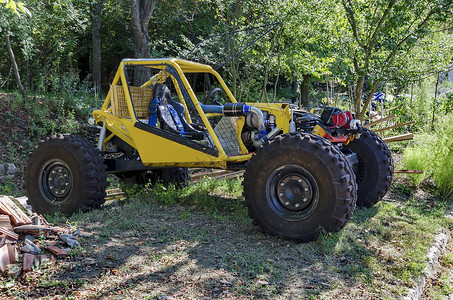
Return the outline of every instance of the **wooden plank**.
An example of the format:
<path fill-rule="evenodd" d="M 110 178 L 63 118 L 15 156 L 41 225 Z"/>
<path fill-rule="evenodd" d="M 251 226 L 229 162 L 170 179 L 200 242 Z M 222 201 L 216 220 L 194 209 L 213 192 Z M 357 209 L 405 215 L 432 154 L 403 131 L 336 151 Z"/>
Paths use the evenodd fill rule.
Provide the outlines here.
<path fill-rule="evenodd" d="M 417 122 L 415 120 L 413 121 L 403 123 L 399 123 L 395 125 L 391 126 L 378 129 L 372 131 L 376 132 L 380 132 L 392 129 L 397 128 L 408 125 L 415 123 Z"/>
<path fill-rule="evenodd" d="M 219 176 L 213 177 L 216 179 L 230 179 L 238 177 L 236 176 L 241 176 L 246 171 L 241 170 L 241 171 L 232 172 L 227 174 L 224 174 Z"/>
<path fill-rule="evenodd" d="M 0 212 L 2 213 L 10 216 L 12 221 L 15 225 L 18 225 L 31 224 L 32 222 L 28 216 L 8 197 L 3 195 L 0 199 Z"/>
<path fill-rule="evenodd" d="M 383 140 L 385 143 L 396 142 L 400 141 L 409 140 L 414 138 L 414 134 L 410 133 L 406 134 L 405 134 L 397 136 L 385 138 L 383 138 Z"/>
<path fill-rule="evenodd" d="M 383 113 L 387 113 L 393 110 L 402 106 L 402 104 L 400 104 L 398 105 L 388 109 L 384 110 Z"/>
<path fill-rule="evenodd" d="M 108 201 L 109 202 L 116 200 L 124 200 L 127 198 L 124 196 L 117 196 L 113 197 L 106 197 L 105 200 L 106 201 L 105 203 L 106 205 Z"/>
<path fill-rule="evenodd" d="M 398 173 L 411 174 L 423 174 L 424 172 L 424 170 L 394 170 L 394 173 Z"/>
<path fill-rule="evenodd" d="M 5 229 L 12 230 L 13 228 L 11 224 L 11 220 L 9 216 L 8 215 L 0 214 L 0 227 L 7 228 Z"/>
<path fill-rule="evenodd" d="M 392 119 L 396 117 L 396 115 L 394 114 L 387 117 L 383 118 L 382 118 L 376 121 L 363 125 L 363 127 L 368 128 L 369 128 L 376 125 L 381 123 Z"/>
<path fill-rule="evenodd" d="M 121 192 L 122 193 L 124 192 L 119 188 L 114 188 L 116 189 L 112 189 L 106 190 L 106 194 L 109 195 Z"/>
<path fill-rule="evenodd" d="M 19 236 L 19 235 L 14 232 L 7 229 L 3 227 L 0 227 L 0 234 L 4 235 L 13 240 L 18 240 Z"/>
<path fill-rule="evenodd" d="M 124 196 L 124 192 L 117 192 L 119 193 L 115 193 L 109 194 L 107 195 L 106 198 L 110 198 L 120 196 Z"/>
<path fill-rule="evenodd" d="M 193 180 L 200 179 L 205 176 L 208 177 L 215 177 L 215 175 L 224 174 L 225 172 L 229 172 L 226 170 L 218 169 L 216 170 L 201 172 L 191 175 L 191 179 Z"/>

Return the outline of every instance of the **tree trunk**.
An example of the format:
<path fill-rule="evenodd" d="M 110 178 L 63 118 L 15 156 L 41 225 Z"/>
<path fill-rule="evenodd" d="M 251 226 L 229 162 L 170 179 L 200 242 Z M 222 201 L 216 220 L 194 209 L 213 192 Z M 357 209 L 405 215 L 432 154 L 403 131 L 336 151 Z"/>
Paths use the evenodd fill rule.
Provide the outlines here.
<path fill-rule="evenodd" d="M 358 78 L 355 90 L 354 109 L 355 114 L 357 115 L 360 113 L 362 98 L 363 87 L 364 83 L 365 75 L 362 75 Z"/>
<path fill-rule="evenodd" d="M 433 130 L 434 128 L 435 114 L 437 102 L 438 87 L 440 79 L 440 73 L 437 74 L 437 79 L 435 87 L 435 91 L 433 104 L 432 115 L 432 125 L 431 123 Z"/>
<path fill-rule="evenodd" d="M 28 96 L 26 91 L 22 84 L 17 64 L 15 59 L 14 52 L 13 52 L 9 38 L 9 34 L 7 31 L 5 34 L 5 40 L 8 53 L 12 67 L 16 82 L 21 93 L 25 100 L 27 100 L 27 96 Z"/>
<path fill-rule="evenodd" d="M 310 82 L 310 78 L 311 76 L 312 75 L 306 74 L 302 76 L 303 80 L 301 86 L 301 95 L 302 107 L 306 109 L 309 109 L 310 105 L 309 100 Z"/>
<path fill-rule="evenodd" d="M 265 98 L 266 102 L 269 102 L 268 99 L 266 87 L 267 87 L 268 76 L 269 70 L 269 62 L 267 62 L 265 66 L 265 74 L 262 89 L 262 93 L 260 98 L 260 102 L 264 102 L 263 101 Z"/>
<path fill-rule="evenodd" d="M 291 86 L 291 90 L 295 95 L 295 96 L 292 97 L 291 100 L 292 103 L 296 103 L 297 102 L 298 96 L 296 96 L 297 90 L 298 92 L 298 84 L 296 80 L 292 82 Z"/>
<path fill-rule="evenodd" d="M 101 38 L 100 34 L 101 24 L 101 15 L 103 3 L 103 0 L 90 0 L 90 4 L 92 27 L 92 40 L 93 48 L 92 57 L 93 71 L 93 84 L 96 95 L 99 95 L 101 88 Z"/>
<path fill-rule="evenodd" d="M 134 58 L 149 58 L 150 54 L 150 44 L 148 28 L 150 20 L 156 4 L 157 0 L 131 0 L 131 18 L 133 31 L 134 41 Z"/>
<path fill-rule="evenodd" d="M 329 106 L 329 89 L 330 91 L 329 86 L 329 77 L 327 74 L 326 79 L 326 106 Z"/>
<path fill-rule="evenodd" d="M 281 63 L 280 54 L 280 49 L 279 44 L 277 49 L 278 55 L 277 59 L 278 61 L 277 70 L 277 74 L 274 86 L 274 93 L 272 102 L 275 102 L 276 100 L 277 91 L 279 79 L 280 73 L 280 67 Z"/>
<path fill-rule="evenodd" d="M 378 80 L 376 80 L 373 84 L 369 93 L 361 110 L 359 114 L 357 116 L 357 112 L 356 115 L 357 119 L 362 119 L 365 114 L 367 109 L 371 102 L 373 96 L 376 91 L 380 81 Z"/>

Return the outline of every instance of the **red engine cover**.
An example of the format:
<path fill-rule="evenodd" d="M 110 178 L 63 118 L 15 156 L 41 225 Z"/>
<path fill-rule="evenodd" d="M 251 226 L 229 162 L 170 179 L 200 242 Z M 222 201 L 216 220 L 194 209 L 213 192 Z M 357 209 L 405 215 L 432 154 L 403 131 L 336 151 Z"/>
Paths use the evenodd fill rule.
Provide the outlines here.
<path fill-rule="evenodd" d="M 332 116 L 332 120 L 336 127 L 341 128 L 341 127 L 348 128 L 349 126 L 350 121 L 352 120 L 352 116 L 351 112 L 347 111 L 346 112 L 342 112 L 334 115 Z"/>

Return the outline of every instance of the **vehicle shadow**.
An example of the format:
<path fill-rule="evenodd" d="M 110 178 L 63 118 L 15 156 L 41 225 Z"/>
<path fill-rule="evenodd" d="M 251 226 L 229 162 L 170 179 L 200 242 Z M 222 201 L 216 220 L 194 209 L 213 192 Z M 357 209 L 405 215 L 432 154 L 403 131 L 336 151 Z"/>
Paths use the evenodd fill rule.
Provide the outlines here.
<path fill-rule="evenodd" d="M 205 213 L 188 206 L 167 206 L 141 203 L 126 205 L 118 209 L 84 214 L 77 217 L 86 234 L 81 239 L 83 250 L 63 263 L 51 276 L 51 280 L 61 285 L 60 289 L 54 289 L 44 294 L 39 287 L 29 289 L 28 296 L 64 295 L 73 294 L 77 297 L 106 297 L 123 296 L 133 298 L 148 296 L 170 296 L 178 298 L 226 298 L 313 297 L 336 289 L 339 284 L 344 287 L 357 285 L 356 279 L 370 273 L 368 266 L 360 257 L 365 256 L 371 251 L 364 242 L 337 233 L 329 234 L 323 232 L 318 240 L 308 243 L 297 243 L 264 234 L 246 218 L 225 212 Z M 239 201 L 234 199 L 215 196 L 215 201 Z M 370 216 L 376 213 L 372 208 L 368 210 Z"/>

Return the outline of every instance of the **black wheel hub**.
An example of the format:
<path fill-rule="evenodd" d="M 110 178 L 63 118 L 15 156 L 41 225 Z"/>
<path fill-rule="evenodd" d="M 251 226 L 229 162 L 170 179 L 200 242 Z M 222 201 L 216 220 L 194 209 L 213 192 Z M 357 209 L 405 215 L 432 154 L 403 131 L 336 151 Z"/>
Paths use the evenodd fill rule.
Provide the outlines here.
<path fill-rule="evenodd" d="M 73 179 L 71 171 L 67 165 L 63 161 L 57 160 L 49 162 L 43 167 L 41 174 L 40 183 L 40 188 L 43 195 L 45 199 L 53 204 L 57 204 L 62 202 L 66 200 L 72 189 L 73 183 Z"/>
<path fill-rule="evenodd" d="M 313 197 L 313 190 L 311 185 L 309 181 L 306 177 L 299 174 L 288 174 L 283 177 L 277 184 L 277 196 L 281 204 L 286 208 L 292 210 L 302 210 L 306 208 L 310 203 Z"/>
<path fill-rule="evenodd" d="M 267 200 L 272 210 L 282 218 L 292 221 L 296 221 L 304 219 L 310 216 L 317 206 L 319 201 L 319 193 L 318 186 L 314 177 L 305 169 L 296 165 L 285 165 L 272 172 L 268 179 L 266 186 L 266 192 Z"/>

